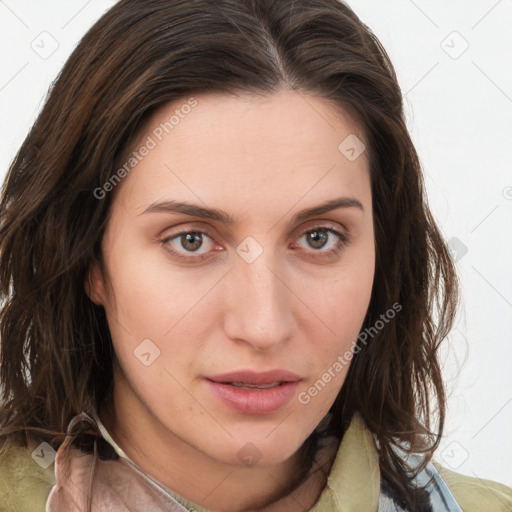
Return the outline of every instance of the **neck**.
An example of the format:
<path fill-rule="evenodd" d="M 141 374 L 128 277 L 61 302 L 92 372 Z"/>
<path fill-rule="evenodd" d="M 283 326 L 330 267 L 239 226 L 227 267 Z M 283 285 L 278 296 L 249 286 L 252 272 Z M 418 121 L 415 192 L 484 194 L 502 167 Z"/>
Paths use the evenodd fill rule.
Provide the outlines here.
<path fill-rule="evenodd" d="M 100 418 L 112 437 L 132 461 L 149 475 L 182 497 L 212 512 L 257 511 L 280 512 L 291 512 L 307 510 L 314 505 L 326 484 L 326 475 L 329 471 L 336 451 L 332 444 L 313 465 L 312 472 L 300 485 L 296 486 L 304 445 L 288 459 L 276 465 L 247 467 L 242 465 L 230 465 L 214 459 L 177 437 L 146 409 L 132 411 L 119 387 L 115 386 L 112 396 L 102 404 L 99 412 Z"/>

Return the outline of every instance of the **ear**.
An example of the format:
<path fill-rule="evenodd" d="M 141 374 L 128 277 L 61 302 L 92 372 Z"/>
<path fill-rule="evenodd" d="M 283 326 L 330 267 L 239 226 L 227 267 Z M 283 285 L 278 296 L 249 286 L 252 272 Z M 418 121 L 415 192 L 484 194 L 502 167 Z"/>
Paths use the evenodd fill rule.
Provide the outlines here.
<path fill-rule="evenodd" d="M 98 305 L 103 305 L 105 300 L 105 282 L 102 269 L 100 267 L 99 263 L 95 261 L 90 266 L 84 284 L 84 288 L 86 293 L 92 302 Z"/>

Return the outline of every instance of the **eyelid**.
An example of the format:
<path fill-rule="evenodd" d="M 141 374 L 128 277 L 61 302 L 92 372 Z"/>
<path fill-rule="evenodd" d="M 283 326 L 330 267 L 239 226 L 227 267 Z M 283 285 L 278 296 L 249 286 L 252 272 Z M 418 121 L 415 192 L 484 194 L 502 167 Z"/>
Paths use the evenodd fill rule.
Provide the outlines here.
<path fill-rule="evenodd" d="M 195 232 L 207 234 L 214 242 L 217 230 L 208 225 L 198 221 L 197 222 L 191 221 L 183 224 L 183 228 L 181 224 L 172 228 L 167 228 L 161 231 L 157 236 L 157 238 L 169 239 L 188 232 Z M 294 239 L 312 230 L 322 228 L 329 228 L 340 233 L 348 239 L 351 235 L 349 230 L 341 223 L 325 219 L 315 219 L 317 220 L 307 221 L 297 228 L 293 230 L 291 236 Z M 226 239 L 229 244 L 237 244 L 236 239 L 231 229 L 229 229 L 227 235 L 221 235 Z M 173 231 L 168 234 L 165 234 L 172 229 Z M 288 234 L 286 238 L 290 237 Z"/>
<path fill-rule="evenodd" d="M 330 229 L 348 237 L 349 235 L 349 230 L 345 226 L 340 223 L 325 219 L 318 219 L 304 223 L 298 228 L 293 232 L 293 238 L 313 230 L 318 229 Z"/>
<path fill-rule="evenodd" d="M 195 232 L 207 234 L 212 240 L 216 242 L 216 237 L 221 236 L 227 243 L 232 245 L 236 243 L 236 238 L 231 229 L 223 226 L 219 228 L 215 228 L 208 224 L 205 224 L 204 221 L 190 221 L 181 223 L 170 228 L 165 228 L 158 234 L 156 238 L 161 239 L 168 239 L 187 232 Z"/>

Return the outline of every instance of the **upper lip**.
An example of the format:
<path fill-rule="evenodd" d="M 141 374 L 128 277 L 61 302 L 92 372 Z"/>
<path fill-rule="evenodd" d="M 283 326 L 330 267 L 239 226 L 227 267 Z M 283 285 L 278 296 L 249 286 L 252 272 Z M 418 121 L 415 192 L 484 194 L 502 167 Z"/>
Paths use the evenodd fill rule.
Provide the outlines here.
<path fill-rule="evenodd" d="M 270 384 L 276 382 L 292 382 L 302 380 L 299 376 L 291 372 L 284 370 L 279 369 L 263 372 L 259 372 L 247 370 L 242 370 L 206 377 L 209 380 L 220 383 L 231 383 L 235 382 L 256 385 L 261 385 Z"/>

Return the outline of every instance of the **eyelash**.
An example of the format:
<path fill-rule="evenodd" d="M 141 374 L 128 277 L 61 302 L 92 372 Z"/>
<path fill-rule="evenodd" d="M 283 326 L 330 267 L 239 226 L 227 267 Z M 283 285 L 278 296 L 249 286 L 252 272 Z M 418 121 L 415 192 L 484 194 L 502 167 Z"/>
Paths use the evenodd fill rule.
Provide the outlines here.
<path fill-rule="evenodd" d="M 312 253 L 309 257 L 313 259 L 323 258 L 339 254 L 342 250 L 350 244 L 351 238 L 348 233 L 343 233 L 331 226 L 325 225 L 316 225 L 303 232 L 299 239 L 317 230 L 325 231 L 336 236 L 337 240 L 333 248 L 326 251 L 312 249 Z M 210 231 L 203 228 L 202 230 L 196 229 L 185 230 L 166 237 L 161 242 L 167 251 L 174 257 L 182 261 L 197 263 L 205 260 L 211 257 L 210 253 L 207 253 L 194 256 L 185 256 L 179 252 L 169 248 L 169 242 L 189 234 L 207 235 L 213 241 Z"/>

